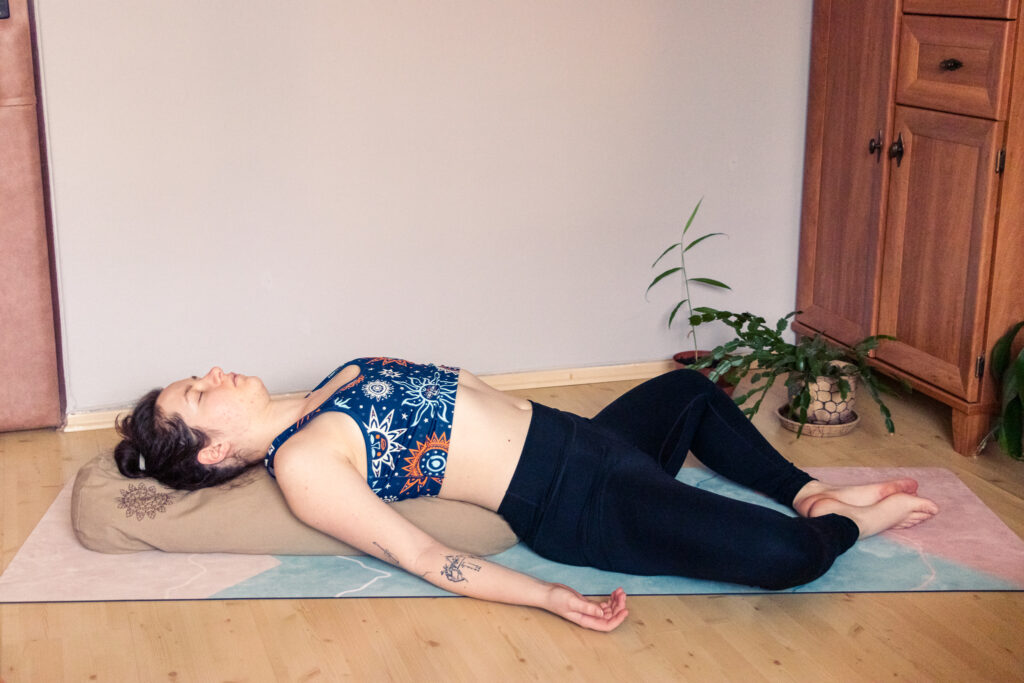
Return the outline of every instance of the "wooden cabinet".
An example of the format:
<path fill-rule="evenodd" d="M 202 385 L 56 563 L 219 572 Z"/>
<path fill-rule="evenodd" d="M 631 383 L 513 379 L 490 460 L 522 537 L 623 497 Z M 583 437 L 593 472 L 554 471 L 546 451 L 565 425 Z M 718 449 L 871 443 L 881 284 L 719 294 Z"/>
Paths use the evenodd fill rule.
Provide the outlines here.
<path fill-rule="evenodd" d="M 820 333 L 847 345 L 869 334 L 891 334 L 898 340 L 881 345 L 875 358 L 879 370 L 907 380 L 917 389 L 953 407 L 953 443 L 958 453 L 971 454 L 987 430 L 997 403 L 993 382 L 982 366 L 993 343 L 1014 321 L 1024 319 L 1024 57 L 1017 0 L 905 0 L 900 8 L 899 0 L 819 0 L 815 3 L 797 305 L 803 312 L 793 327 L 800 333 Z"/>

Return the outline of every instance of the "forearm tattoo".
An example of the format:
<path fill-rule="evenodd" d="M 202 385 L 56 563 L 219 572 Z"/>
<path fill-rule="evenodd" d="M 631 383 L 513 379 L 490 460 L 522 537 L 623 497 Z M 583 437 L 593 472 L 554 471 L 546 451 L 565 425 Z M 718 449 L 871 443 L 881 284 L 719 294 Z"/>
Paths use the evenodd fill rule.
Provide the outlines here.
<path fill-rule="evenodd" d="M 479 572 L 483 566 L 470 561 L 471 558 L 461 555 L 450 556 L 450 555 L 446 557 L 446 562 L 441 571 L 443 576 L 451 582 L 462 582 L 467 580 L 464 571 L 470 571 Z"/>
<path fill-rule="evenodd" d="M 401 564 L 397 558 L 387 549 L 375 541 L 372 543 L 382 552 L 385 557 L 387 561 L 394 565 L 399 566 Z"/>

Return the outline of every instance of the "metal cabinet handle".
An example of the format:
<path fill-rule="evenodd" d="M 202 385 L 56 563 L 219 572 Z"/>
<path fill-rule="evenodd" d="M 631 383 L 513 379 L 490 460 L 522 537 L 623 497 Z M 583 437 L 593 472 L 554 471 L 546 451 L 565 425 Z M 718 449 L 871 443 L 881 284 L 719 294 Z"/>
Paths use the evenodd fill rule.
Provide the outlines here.
<path fill-rule="evenodd" d="M 900 166 L 904 153 L 904 144 L 902 138 L 902 133 L 900 133 L 896 141 L 889 147 L 889 155 L 890 159 L 895 159 L 898 167 Z"/>
<path fill-rule="evenodd" d="M 964 66 L 963 62 L 959 60 L 954 58 L 950 58 L 942 61 L 939 65 L 940 69 L 944 71 L 956 71 Z"/>
<path fill-rule="evenodd" d="M 869 154 L 876 154 L 876 163 L 880 161 L 882 151 L 884 143 L 883 142 L 882 131 L 879 130 L 876 138 L 872 138 L 869 142 Z"/>

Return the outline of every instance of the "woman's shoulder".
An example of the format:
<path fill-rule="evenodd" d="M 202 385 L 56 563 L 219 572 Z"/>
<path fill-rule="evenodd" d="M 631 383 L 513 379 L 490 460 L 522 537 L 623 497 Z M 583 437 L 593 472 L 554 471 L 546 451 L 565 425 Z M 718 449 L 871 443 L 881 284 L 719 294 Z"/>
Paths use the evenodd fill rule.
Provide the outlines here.
<path fill-rule="evenodd" d="M 343 413 L 325 412 L 318 415 L 277 449 L 274 462 L 275 476 L 280 480 L 298 471 L 306 472 L 311 468 L 321 468 L 333 463 L 341 462 L 350 464 L 360 470 L 365 468 L 365 448 L 361 432 L 353 419 Z"/>

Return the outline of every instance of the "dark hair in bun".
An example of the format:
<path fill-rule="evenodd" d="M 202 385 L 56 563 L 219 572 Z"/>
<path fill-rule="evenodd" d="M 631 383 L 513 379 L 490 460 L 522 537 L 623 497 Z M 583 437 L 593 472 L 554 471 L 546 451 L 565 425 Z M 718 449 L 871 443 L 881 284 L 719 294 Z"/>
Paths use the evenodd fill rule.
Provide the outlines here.
<path fill-rule="evenodd" d="M 176 489 L 195 490 L 223 483 L 241 473 L 248 466 L 240 464 L 203 465 L 197 460 L 198 453 L 211 442 L 206 432 L 189 427 L 179 415 L 166 417 L 156 404 L 161 389 L 154 389 L 145 395 L 137 404 L 131 414 L 116 420 L 116 430 L 123 440 L 115 447 L 114 458 L 120 473 L 129 478 L 153 477 L 165 485 Z"/>

